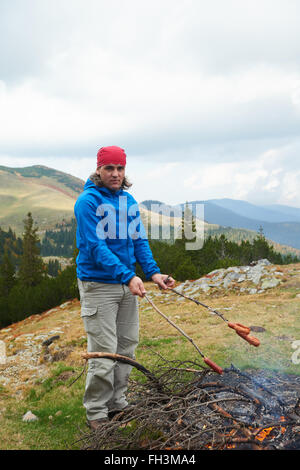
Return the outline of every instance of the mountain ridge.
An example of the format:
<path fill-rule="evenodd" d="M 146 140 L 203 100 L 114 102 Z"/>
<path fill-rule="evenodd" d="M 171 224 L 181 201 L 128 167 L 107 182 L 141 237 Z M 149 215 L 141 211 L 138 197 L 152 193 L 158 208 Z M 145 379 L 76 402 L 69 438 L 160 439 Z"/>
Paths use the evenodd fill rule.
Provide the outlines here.
<path fill-rule="evenodd" d="M 65 219 L 70 219 L 73 215 L 73 211 L 74 205 L 79 193 L 83 190 L 84 182 L 78 178 L 63 172 L 41 165 L 35 165 L 27 167 L 20 168 L 0 166 L 0 225 L 2 229 L 6 230 L 10 227 L 20 235 L 23 229 L 23 220 L 28 212 L 31 212 L 40 230 L 44 230 L 54 227 L 56 223 L 60 223 Z"/>
<path fill-rule="evenodd" d="M 210 200 L 196 200 L 187 202 L 194 215 L 196 215 L 196 208 L 198 204 L 204 205 L 204 220 L 209 224 L 214 224 L 226 228 L 241 229 L 245 229 L 258 232 L 261 226 L 262 227 L 265 237 L 277 243 L 290 246 L 296 249 L 300 249 L 300 217 L 299 221 L 271 222 L 260 219 L 254 219 L 243 215 L 231 209 L 223 207 L 220 203 L 216 204 Z M 248 206 L 257 207 L 245 201 L 242 201 L 244 205 Z M 234 203 L 239 204 L 239 201 L 230 199 L 232 207 Z M 172 207 L 181 207 L 182 210 L 186 203 L 183 203 Z M 141 203 L 147 205 L 148 201 L 146 200 Z M 257 206 L 259 212 L 260 206 Z M 170 210 L 170 206 L 166 207 Z M 153 209 L 155 210 L 155 205 Z"/>
<path fill-rule="evenodd" d="M 0 227 L 6 231 L 11 227 L 19 236 L 23 230 L 23 220 L 28 212 L 32 213 L 35 221 L 41 233 L 48 229 L 53 229 L 56 225 L 74 217 L 74 205 L 77 198 L 84 188 L 85 181 L 68 173 L 42 165 L 35 165 L 24 167 L 8 167 L 1 165 L 0 170 Z M 300 249 L 300 209 L 288 206 L 278 205 L 274 208 L 257 206 L 246 201 L 235 200 L 227 198 L 198 201 L 189 201 L 191 208 L 198 203 L 204 203 L 205 210 L 204 214 L 205 226 L 208 231 L 223 228 L 243 231 L 248 230 L 257 232 L 262 225 L 266 237 L 276 243 L 296 249 Z M 144 215 L 149 216 L 149 202 L 161 207 L 166 216 L 170 215 L 170 211 L 174 209 L 174 214 L 179 220 L 184 203 L 172 206 L 157 200 L 145 200 L 140 203 L 141 212 L 145 209 Z M 261 214 L 268 214 L 272 218 L 277 217 L 276 222 L 272 222 L 248 217 L 249 213 L 245 215 L 245 207 L 256 210 Z M 279 221 L 288 214 L 294 220 L 286 222 Z M 159 223 L 160 219 L 154 215 L 155 223 Z M 295 221 L 299 217 L 299 222 Z"/>

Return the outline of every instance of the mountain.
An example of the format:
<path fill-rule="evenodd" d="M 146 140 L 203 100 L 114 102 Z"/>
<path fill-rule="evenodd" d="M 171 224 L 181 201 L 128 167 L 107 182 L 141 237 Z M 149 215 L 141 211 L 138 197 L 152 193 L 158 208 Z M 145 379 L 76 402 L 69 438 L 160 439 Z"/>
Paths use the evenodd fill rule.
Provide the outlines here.
<path fill-rule="evenodd" d="M 57 224 L 72 217 L 74 205 L 79 193 L 83 190 L 84 182 L 80 179 L 60 171 L 40 165 L 20 168 L 13 168 L 0 166 L 0 226 L 3 230 L 7 230 L 10 226 L 19 236 L 22 232 L 23 228 L 23 220 L 28 212 L 32 212 L 33 217 L 38 226 L 41 231 L 52 228 Z"/>
<path fill-rule="evenodd" d="M 300 209 L 290 207 L 282 205 L 277 205 L 263 206 L 252 204 L 248 202 L 240 200 L 226 199 L 211 199 L 213 200 L 206 201 L 217 205 L 224 208 L 232 211 L 242 216 L 246 216 L 251 219 L 264 221 L 265 222 L 275 223 L 288 222 L 300 222 Z"/>
<path fill-rule="evenodd" d="M 284 212 L 284 205 L 281 209 L 281 213 L 259 206 L 255 206 L 246 202 L 241 204 L 239 200 L 235 206 L 233 200 L 227 201 L 226 205 L 230 205 L 231 209 L 221 206 L 219 201 L 218 205 L 212 199 L 207 201 L 194 201 L 190 202 L 191 207 L 195 208 L 197 204 L 204 204 L 204 218 L 207 223 L 220 225 L 224 227 L 241 228 L 257 231 L 262 227 L 265 237 L 277 243 L 290 246 L 300 250 L 300 218 L 298 222 L 296 216 L 296 210 L 293 217 Z M 255 214 L 255 207 L 257 207 L 257 217 L 254 218 Z M 267 220 L 262 217 L 265 216 Z M 244 209 L 242 212 L 242 206 Z"/>
<path fill-rule="evenodd" d="M 205 200 L 189 201 L 188 203 L 195 216 L 196 208 L 198 204 L 204 206 L 204 219 L 206 223 L 206 228 L 212 235 L 223 233 L 229 235 L 229 239 L 237 240 L 248 239 L 250 240 L 254 238 L 261 227 L 262 227 L 265 237 L 276 244 L 282 245 L 298 250 L 300 249 L 300 218 L 297 222 L 297 209 L 286 206 L 282 206 L 273 208 L 261 206 L 257 206 L 244 201 L 228 199 L 214 199 L 212 200 Z M 143 201 L 141 204 L 155 211 L 159 201 L 153 201 L 157 204 L 151 205 L 151 201 Z M 164 206 L 160 201 L 162 213 L 166 214 L 173 206 Z M 173 207 L 174 210 L 183 209 L 186 203 L 183 203 Z"/>
<path fill-rule="evenodd" d="M 289 218 L 289 220 L 292 220 L 292 217 L 296 219 L 298 221 L 300 221 L 300 208 L 296 208 L 296 207 L 274 204 L 275 205 L 263 206 L 266 208 L 280 212 L 285 213 Z"/>

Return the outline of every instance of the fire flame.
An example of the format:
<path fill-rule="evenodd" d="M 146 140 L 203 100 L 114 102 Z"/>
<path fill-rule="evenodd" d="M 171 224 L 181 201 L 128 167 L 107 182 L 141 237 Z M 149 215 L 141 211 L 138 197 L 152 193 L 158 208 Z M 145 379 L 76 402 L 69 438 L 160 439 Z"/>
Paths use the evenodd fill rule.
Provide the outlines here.
<path fill-rule="evenodd" d="M 266 428 L 260 431 L 256 437 L 255 435 L 255 439 L 260 440 L 258 441 L 263 441 L 270 433 L 274 427 L 268 427 L 270 428 Z"/>
<path fill-rule="evenodd" d="M 256 439 L 260 441 L 263 441 L 266 437 L 270 435 L 271 431 L 276 427 L 274 426 L 272 427 L 265 428 L 260 431 L 255 438 Z M 286 430 L 286 428 L 281 426 L 280 429 L 281 434 L 283 434 Z M 281 423 L 285 421 L 285 417 L 281 415 L 280 419 Z"/>
<path fill-rule="evenodd" d="M 274 429 L 279 428 L 281 434 L 284 434 L 286 430 L 286 427 L 276 425 L 274 426 L 267 427 L 259 431 L 259 432 L 255 437 L 255 439 L 261 442 L 265 440 L 268 436 L 272 438 L 270 435 Z M 232 437 L 236 435 L 237 431 L 236 429 L 233 429 L 227 433 L 223 435 L 226 438 Z M 226 445 L 226 449 L 232 449 L 236 448 L 236 444 L 232 443 L 227 443 Z M 213 445 L 209 444 L 208 443 L 205 447 L 208 449 L 213 449 Z M 285 422 L 286 420 L 284 416 L 280 416 L 280 422 Z M 255 430 L 251 427 L 248 428 L 252 431 Z"/>

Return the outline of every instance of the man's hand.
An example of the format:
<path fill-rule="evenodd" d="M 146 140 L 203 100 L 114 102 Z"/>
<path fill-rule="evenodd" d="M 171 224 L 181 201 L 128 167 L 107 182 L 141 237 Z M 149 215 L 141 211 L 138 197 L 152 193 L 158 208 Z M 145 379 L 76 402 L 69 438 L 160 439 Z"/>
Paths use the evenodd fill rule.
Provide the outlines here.
<path fill-rule="evenodd" d="M 175 284 L 175 280 L 171 277 L 165 274 L 155 273 L 152 277 L 153 282 L 163 289 L 173 288 Z"/>
<path fill-rule="evenodd" d="M 137 295 L 141 297 L 145 297 L 143 296 L 147 293 L 146 292 L 143 282 L 138 276 L 134 276 L 130 281 L 128 285 L 128 286 L 130 290 L 133 295 Z"/>

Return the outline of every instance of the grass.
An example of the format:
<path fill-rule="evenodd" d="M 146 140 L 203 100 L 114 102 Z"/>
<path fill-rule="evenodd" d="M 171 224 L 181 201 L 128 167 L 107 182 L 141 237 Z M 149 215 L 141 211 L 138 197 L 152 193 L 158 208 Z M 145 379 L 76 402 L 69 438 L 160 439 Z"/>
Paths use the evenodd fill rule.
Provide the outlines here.
<path fill-rule="evenodd" d="M 55 369 L 52 376 L 45 381 L 28 390 L 27 395 L 23 401 L 17 402 L 8 398 L 4 399 L 5 409 L 1 417 L 2 428 L 1 431 L 1 449 L 36 450 L 45 450 L 50 449 L 57 450 L 61 450 L 70 448 L 74 449 L 79 448 L 75 443 L 78 438 L 80 426 L 84 431 L 85 425 L 85 411 L 82 405 L 82 391 L 83 383 L 74 383 L 70 389 L 67 385 L 70 379 L 67 382 L 58 380 L 57 369 Z M 30 422 L 22 422 L 22 416 L 29 410 L 38 417 L 38 421 Z"/>
<path fill-rule="evenodd" d="M 85 419 L 85 410 L 82 404 L 85 381 L 85 376 L 80 377 L 73 385 L 69 386 L 82 370 L 84 363 L 80 357 L 87 347 L 79 311 L 80 305 L 75 303 L 66 309 L 57 308 L 50 316 L 37 316 L 18 325 L 18 333 L 38 333 L 65 326 L 64 333 L 58 343 L 60 348 L 73 348 L 73 352 L 63 360 L 49 365 L 49 371 L 46 378 L 37 380 L 29 385 L 24 384 L 22 400 L 13 396 L 8 387 L 0 385 L 0 449 L 39 450 L 79 449 L 81 443 L 77 442 L 82 432 L 86 432 Z M 189 301 L 178 302 L 169 298 L 164 301 L 159 297 L 153 298 L 155 305 L 189 335 L 206 356 L 224 368 L 229 367 L 231 363 L 242 369 L 259 369 L 300 375 L 300 365 L 292 363 L 293 341 L 300 340 L 299 301 L 295 287 L 289 289 L 277 288 L 264 294 L 251 296 L 231 294 L 217 297 L 210 296 L 202 301 L 220 311 L 231 321 L 253 326 L 263 327 L 265 331 L 252 334 L 261 340 L 260 348 L 253 347 L 244 341 L 218 317 Z M 140 303 L 140 342 L 136 352 L 136 360 L 153 372 L 161 356 L 170 361 L 194 361 L 204 365 L 201 357 L 190 342 L 149 306 L 144 298 Z M 22 417 L 29 409 L 38 417 L 39 421 L 26 423 L 22 421 Z M 136 380 L 145 380 L 145 376 L 134 368 L 131 377 Z M 18 347 L 23 344 L 18 341 Z"/>
<path fill-rule="evenodd" d="M 7 172 L 0 171 L 0 218 L 2 230 L 11 227 L 19 237 L 23 230 L 23 220 L 28 212 L 32 212 L 36 223 L 41 230 L 52 226 L 64 218 L 70 218 L 74 213 L 74 204 L 77 194 L 69 190 L 66 186 L 54 179 L 45 177 L 35 179 L 25 178 L 17 179 L 16 176 Z M 11 192 L 15 197 L 11 201 Z M 62 190 L 68 192 L 68 197 Z M 70 194 L 74 194 L 73 198 Z"/>

